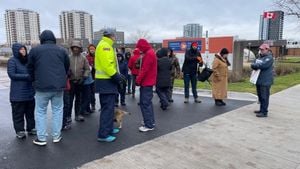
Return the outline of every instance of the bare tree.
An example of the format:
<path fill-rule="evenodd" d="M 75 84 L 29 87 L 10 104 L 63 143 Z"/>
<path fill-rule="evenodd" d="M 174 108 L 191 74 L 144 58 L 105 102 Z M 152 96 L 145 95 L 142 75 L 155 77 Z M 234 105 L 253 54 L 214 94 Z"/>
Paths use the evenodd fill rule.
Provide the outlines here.
<path fill-rule="evenodd" d="M 295 16 L 300 19 L 300 0 L 275 0 L 275 5 L 285 12 L 286 15 L 291 15 Z"/>
<path fill-rule="evenodd" d="M 139 29 L 135 32 L 130 34 L 129 39 L 129 40 L 131 43 L 135 43 L 141 38 L 147 39 L 149 41 L 151 40 L 150 31 L 148 30 L 141 30 Z"/>

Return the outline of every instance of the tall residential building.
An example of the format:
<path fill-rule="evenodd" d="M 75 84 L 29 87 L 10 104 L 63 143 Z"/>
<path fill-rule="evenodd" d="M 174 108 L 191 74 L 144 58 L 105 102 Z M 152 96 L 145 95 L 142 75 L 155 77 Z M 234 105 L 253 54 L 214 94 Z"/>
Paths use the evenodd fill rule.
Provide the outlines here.
<path fill-rule="evenodd" d="M 259 33 L 259 40 L 281 40 L 283 36 L 283 32 L 284 16 L 284 12 L 282 11 L 271 11 L 267 12 L 264 12 L 264 14 L 260 16 Z"/>
<path fill-rule="evenodd" d="M 192 38 L 201 38 L 202 36 L 203 26 L 199 24 L 186 24 L 188 25 L 184 25 L 183 37 Z"/>
<path fill-rule="evenodd" d="M 125 41 L 124 32 L 120 31 L 118 31 L 115 29 L 114 28 L 116 35 L 116 39 L 115 44 L 119 46 L 120 46 L 124 45 Z M 101 29 L 101 30 L 94 32 L 94 43 L 96 44 L 101 40 L 103 35 L 104 29 Z"/>
<path fill-rule="evenodd" d="M 36 12 L 24 9 L 17 9 L 15 10 L 6 10 L 5 13 L 5 22 L 6 28 L 7 42 L 10 46 L 14 43 L 19 42 L 17 43 L 28 44 L 37 44 L 41 41 L 39 41 L 40 29 L 40 23 L 39 14 Z"/>
<path fill-rule="evenodd" d="M 73 10 L 71 11 L 62 11 L 60 15 L 59 14 L 60 22 L 60 26 L 61 36 L 64 40 L 66 42 L 73 39 L 88 39 L 91 44 L 93 40 L 93 16 L 88 13 L 83 11 L 79 11 Z"/>

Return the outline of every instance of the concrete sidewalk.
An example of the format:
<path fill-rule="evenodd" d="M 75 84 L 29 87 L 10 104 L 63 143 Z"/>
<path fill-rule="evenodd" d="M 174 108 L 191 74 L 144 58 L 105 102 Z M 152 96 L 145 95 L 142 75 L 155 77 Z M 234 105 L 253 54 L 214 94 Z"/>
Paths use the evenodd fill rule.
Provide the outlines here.
<path fill-rule="evenodd" d="M 264 169 L 300 169 L 300 107 L 297 101 L 300 101 L 300 84 L 271 96 L 269 114 L 269 118 L 256 118 L 253 111 L 258 108 L 258 104 L 252 104 L 219 116 L 160 137 L 156 139 L 152 140 L 83 165 L 81 169 L 121 169 L 125 168 L 132 169 L 181 169 L 185 168 L 190 169 L 251 169 L 255 168 Z"/>

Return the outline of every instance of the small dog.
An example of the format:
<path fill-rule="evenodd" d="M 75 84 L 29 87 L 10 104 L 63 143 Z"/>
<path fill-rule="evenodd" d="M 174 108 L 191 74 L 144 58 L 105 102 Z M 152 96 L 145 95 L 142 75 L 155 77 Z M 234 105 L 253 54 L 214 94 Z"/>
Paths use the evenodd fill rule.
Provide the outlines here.
<path fill-rule="evenodd" d="M 117 109 L 116 107 L 114 115 L 114 120 L 117 124 L 118 128 L 122 129 L 120 128 L 122 128 L 122 124 L 124 115 L 128 115 L 129 114 L 130 116 L 131 113 L 124 111 L 120 109 Z"/>

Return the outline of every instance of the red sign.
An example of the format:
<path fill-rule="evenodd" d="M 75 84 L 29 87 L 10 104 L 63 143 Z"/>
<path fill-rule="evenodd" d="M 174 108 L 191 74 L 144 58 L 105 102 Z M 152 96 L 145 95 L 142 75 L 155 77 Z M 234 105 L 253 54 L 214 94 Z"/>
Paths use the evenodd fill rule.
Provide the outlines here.
<path fill-rule="evenodd" d="M 267 19 L 275 19 L 275 13 L 273 12 L 264 12 L 264 13 L 263 17 Z"/>

